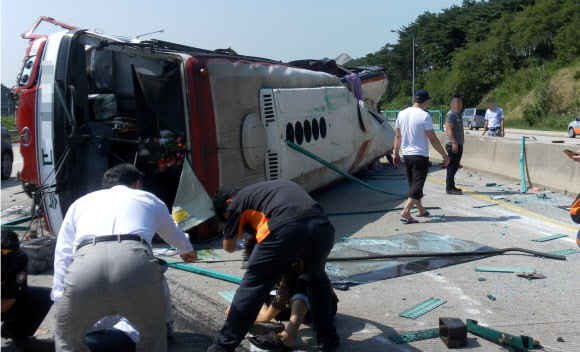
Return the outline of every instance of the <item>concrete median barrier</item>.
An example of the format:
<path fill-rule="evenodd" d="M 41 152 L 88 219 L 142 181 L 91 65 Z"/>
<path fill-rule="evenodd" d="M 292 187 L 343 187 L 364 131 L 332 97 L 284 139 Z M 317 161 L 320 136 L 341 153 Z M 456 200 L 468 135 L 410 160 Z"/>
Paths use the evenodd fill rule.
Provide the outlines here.
<path fill-rule="evenodd" d="M 532 139 L 526 139 L 525 147 L 526 157 L 526 181 L 535 187 L 545 188 L 549 190 L 558 191 L 573 195 L 580 193 L 580 163 L 574 161 L 564 154 L 563 149 L 578 150 L 578 146 L 570 144 L 550 144 L 537 142 Z M 468 134 L 465 137 L 464 149 L 461 164 L 466 168 L 506 177 L 517 181 L 521 181 L 520 162 L 521 140 L 508 139 Z M 430 154 L 432 161 L 442 161 L 441 156 L 430 145 Z M 446 132 L 435 132 L 443 146 L 446 142 Z"/>

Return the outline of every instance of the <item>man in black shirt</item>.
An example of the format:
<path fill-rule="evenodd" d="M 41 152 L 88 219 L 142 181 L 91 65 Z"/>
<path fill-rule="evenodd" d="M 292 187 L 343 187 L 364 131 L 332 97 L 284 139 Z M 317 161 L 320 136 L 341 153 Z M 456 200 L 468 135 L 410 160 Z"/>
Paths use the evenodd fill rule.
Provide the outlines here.
<path fill-rule="evenodd" d="M 20 249 L 18 236 L 12 231 L 2 229 L 1 235 L 1 319 L 3 323 L 1 329 L 1 336 L 13 340 L 15 344 L 24 347 L 25 344 L 30 345 L 28 337 L 33 336 L 36 331 L 48 313 L 53 303 L 50 297 L 51 288 L 39 287 L 27 287 L 27 271 L 28 257 Z"/>
<path fill-rule="evenodd" d="M 252 185 L 240 190 L 233 188 L 221 188 L 214 197 L 214 209 L 218 218 L 225 223 L 223 246 L 226 251 L 232 252 L 236 251 L 237 240 L 242 238 L 242 229 L 256 234 L 257 244 L 249 259 L 247 270 L 235 295 L 225 324 L 216 336 L 208 351 L 233 351 L 239 345 L 254 322 L 266 297 L 282 275 L 296 258 L 303 258 L 311 312 L 317 334 L 319 351 L 332 351 L 339 345 L 333 318 L 331 285 L 325 270 L 326 260 L 334 244 L 334 230 L 319 204 L 314 201 L 305 190 L 295 183 L 283 180 L 276 180 Z M 280 339 L 280 348 L 285 347 Z"/>

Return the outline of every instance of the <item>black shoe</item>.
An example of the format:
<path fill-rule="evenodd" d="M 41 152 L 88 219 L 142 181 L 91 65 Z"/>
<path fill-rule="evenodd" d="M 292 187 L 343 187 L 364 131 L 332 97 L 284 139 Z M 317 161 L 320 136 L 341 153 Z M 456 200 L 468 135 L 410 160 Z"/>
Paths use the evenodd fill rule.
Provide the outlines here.
<path fill-rule="evenodd" d="M 339 343 L 338 337 L 334 338 L 318 338 L 317 349 L 317 351 L 326 352 L 333 352 L 338 347 Z"/>
<path fill-rule="evenodd" d="M 462 190 L 457 188 L 453 188 L 455 189 L 449 189 L 445 192 L 448 194 L 455 195 L 460 195 L 462 194 Z"/>
<path fill-rule="evenodd" d="M 167 339 L 167 345 L 170 346 L 174 343 L 174 333 L 173 324 L 168 322 L 166 323 Z"/>
<path fill-rule="evenodd" d="M 270 323 L 254 323 L 251 328 L 250 327 L 249 333 L 253 335 L 267 335 L 272 334 L 272 333 L 277 335 L 285 330 L 285 328 L 284 324 L 280 323 L 274 323 L 268 322 Z"/>
<path fill-rule="evenodd" d="M 232 348 L 221 346 L 215 343 L 212 344 L 212 345 L 208 347 L 207 352 L 234 352 L 236 348 Z"/>

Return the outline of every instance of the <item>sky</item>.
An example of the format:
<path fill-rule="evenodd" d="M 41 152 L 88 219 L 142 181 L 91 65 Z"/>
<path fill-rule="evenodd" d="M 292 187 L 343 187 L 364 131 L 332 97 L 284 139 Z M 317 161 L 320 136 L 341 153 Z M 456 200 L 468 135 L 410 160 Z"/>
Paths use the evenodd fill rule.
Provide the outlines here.
<path fill-rule="evenodd" d="M 117 0 L 81 1 L 49 0 L 2 0 L 0 7 L 0 57 L 1 63 L 0 80 L 6 86 L 13 87 L 29 42 L 20 35 L 40 16 L 51 17 L 58 21 L 92 31 L 99 30 L 108 35 L 119 35 L 131 37 L 160 30 L 165 32 L 146 36 L 140 39 L 157 39 L 212 50 L 230 47 L 240 54 L 284 61 L 311 59 L 334 58 L 344 52 L 356 59 L 377 51 L 387 43 L 396 43 L 399 35 L 390 31 L 400 29 L 414 22 L 418 16 L 425 12 L 437 13 L 454 5 L 461 6 L 462 0 L 416 0 L 412 2 L 385 0 L 360 0 L 356 2 L 343 0 L 313 0 L 275 1 L 247 0 L 243 1 L 197 0 Z"/>

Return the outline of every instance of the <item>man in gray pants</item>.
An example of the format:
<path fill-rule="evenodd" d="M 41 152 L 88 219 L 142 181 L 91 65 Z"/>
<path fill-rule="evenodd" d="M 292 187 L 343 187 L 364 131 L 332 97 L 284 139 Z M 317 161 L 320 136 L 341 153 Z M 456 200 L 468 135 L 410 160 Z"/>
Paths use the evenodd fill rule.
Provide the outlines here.
<path fill-rule="evenodd" d="M 140 338 L 136 347 L 137 351 L 167 351 L 165 322 L 166 308 L 162 271 L 151 250 L 151 241 L 156 232 L 175 248 L 184 262 L 189 263 L 198 259 L 187 235 L 175 224 L 165 204 L 152 194 L 141 190 L 141 173 L 131 164 L 121 164 L 107 171 L 103 178 L 103 190 L 88 194 L 74 202 L 68 210 L 60 229 L 55 250 L 53 299 L 57 305 L 55 341 L 57 351 L 90 351 L 84 339 L 86 331 L 103 317 L 118 314 L 130 321 L 139 330 Z"/>

